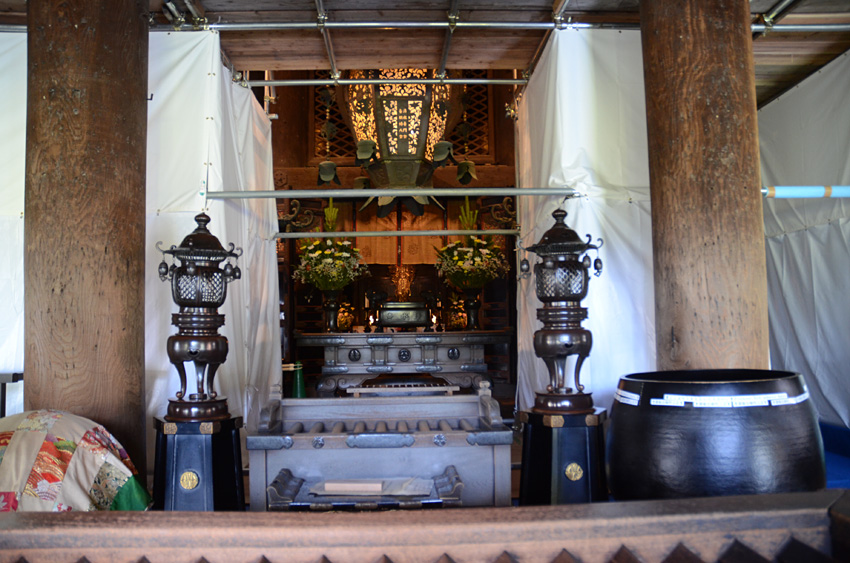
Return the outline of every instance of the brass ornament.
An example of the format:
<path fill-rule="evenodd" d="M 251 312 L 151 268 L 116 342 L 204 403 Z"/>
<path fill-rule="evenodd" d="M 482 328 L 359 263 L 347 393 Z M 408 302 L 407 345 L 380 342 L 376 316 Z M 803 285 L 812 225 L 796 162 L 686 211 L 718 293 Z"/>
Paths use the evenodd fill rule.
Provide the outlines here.
<path fill-rule="evenodd" d="M 193 490 L 198 486 L 199 482 L 199 478 L 198 474 L 192 471 L 185 471 L 180 477 L 179 483 L 182 488 L 186 490 Z"/>
<path fill-rule="evenodd" d="M 545 415 L 543 418 L 543 424 L 548 427 L 555 428 L 560 428 L 564 427 L 564 417 L 560 415 Z"/>
<path fill-rule="evenodd" d="M 568 479 L 572 481 L 576 481 L 580 480 L 583 476 L 583 470 L 578 463 L 573 462 L 566 467 L 565 471 L 565 475 Z"/>

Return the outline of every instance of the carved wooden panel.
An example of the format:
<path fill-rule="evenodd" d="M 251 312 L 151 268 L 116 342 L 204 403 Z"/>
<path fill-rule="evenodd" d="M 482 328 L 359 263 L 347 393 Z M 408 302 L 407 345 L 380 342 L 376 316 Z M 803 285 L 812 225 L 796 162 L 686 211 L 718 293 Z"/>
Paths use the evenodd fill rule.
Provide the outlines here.
<path fill-rule="evenodd" d="M 791 562 L 846 561 L 847 519 L 850 493 L 841 489 L 811 493 L 493 509 L 470 508 L 354 513 L 153 513 L 21 513 L 0 515 L 0 561 L 50 562 L 175 561 L 198 562 L 369 562 L 532 562 L 547 563 L 682 562 L 787 561 Z"/>

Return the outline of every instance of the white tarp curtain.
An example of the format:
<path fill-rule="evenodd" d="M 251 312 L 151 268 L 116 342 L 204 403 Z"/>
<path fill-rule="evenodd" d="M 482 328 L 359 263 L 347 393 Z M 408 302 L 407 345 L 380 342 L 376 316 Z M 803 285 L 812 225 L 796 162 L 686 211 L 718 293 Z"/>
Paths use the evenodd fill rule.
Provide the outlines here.
<path fill-rule="evenodd" d="M 156 268 L 163 258 L 154 245 L 161 240 L 164 248 L 179 244 L 195 227 L 194 216 L 204 210 L 211 218 L 209 228 L 225 246 L 231 242 L 245 251 L 239 261 L 243 278 L 229 285 L 227 301 L 220 311 L 227 318 L 220 332 L 229 339 L 230 353 L 216 376 L 216 387 L 227 397 L 231 414 L 245 417 L 249 426 L 256 425 L 259 409 L 268 391 L 270 376 L 280 376 L 279 306 L 275 246 L 272 236 L 278 230 L 274 200 L 254 199 L 225 201 L 205 199 L 206 190 L 273 190 L 270 129 L 269 121 L 249 90 L 234 84 L 220 60 L 219 37 L 215 32 L 150 33 L 149 92 L 152 98 L 148 103 L 145 314 L 147 415 L 161 416 L 178 387 L 177 373 L 168 360 L 165 347 L 167 338 L 178 330 L 171 325 L 171 314 L 178 310 L 170 295 L 170 285 L 159 280 Z M 26 35 L 22 33 L 0 33 L 0 142 L 0 296 L 0 372 L 21 372 L 23 368 L 23 235 L 26 96 Z M 153 465 L 153 431 L 148 428 L 149 464 Z M 22 403 L 20 397 L 11 396 L 9 405 Z M 189 378 L 189 391 L 193 391 L 193 377 Z"/>
<path fill-rule="evenodd" d="M 588 297 L 582 302 L 590 317 L 582 324 L 593 333 L 593 348 L 581 371 L 581 382 L 593 395 L 595 405 L 609 409 L 619 377 L 631 373 L 655 369 L 654 300 L 646 124 L 640 34 L 636 31 L 584 30 L 555 31 L 532 76 L 518 108 L 517 137 L 518 182 L 520 187 L 573 187 L 586 196 L 563 202 L 563 196 L 521 197 L 518 202 L 522 247 L 533 245 L 554 223 L 550 213 L 561 205 L 568 213 L 567 222 L 583 239 L 586 234 L 605 240 L 600 252 L 604 267 L 601 277 L 591 276 Z M 548 373 L 542 361 L 533 352 L 533 333 L 543 325 L 536 319 L 536 309 L 542 305 L 536 297 L 533 276 L 518 282 L 518 374 L 517 409 L 526 410 L 533 404 L 535 391 L 543 391 L 548 383 Z M 536 255 L 528 253 L 529 263 L 537 263 Z"/>
<path fill-rule="evenodd" d="M 785 199 L 765 201 L 765 225 L 768 283 L 771 366 L 803 373 L 821 419 L 836 425 L 850 426 L 850 386 L 847 381 L 850 364 L 850 299 L 850 203 L 845 199 Z M 763 185 L 850 185 L 850 54 L 845 54 L 760 111 L 758 122 Z"/>
<path fill-rule="evenodd" d="M 216 387 L 227 397 L 231 415 L 245 417 L 247 425 L 255 428 L 272 376 L 280 377 L 279 306 L 275 241 L 271 238 L 277 231 L 277 215 L 274 199 L 206 200 L 206 191 L 273 190 L 270 122 L 249 90 L 233 83 L 229 71 L 221 65 L 219 35 L 214 32 L 186 33 L 151 33 L 150 38 L 149 101 L 147 180 L 146 284 L 146 375 L 148 416 L 162 416 L 179 386 L 176 371 L 166 356 L 166 340 L 178 330 L 171 323 L 171 314 L 178 310 L 171 297 L 170 284 L 161 282 L 156 269 L 162 258 L 155 245 L 161 240 L 163 249 L 178 244 L 197 226 L 193 217 L 203 210 L 211 217 L 209 228 L 225 247 L 232 242 L 244 252 L 238 261 L 243 277 L 227 286 L 227 302 L 219 310 L 227 319 L 219 332 L 228 338 L 230 351 L 215 377 Z M 149 439 L 148 464 L 153 463 L 153 441 Z M 187 390 L 194 393 L 194 378 L 189 376 Z"/>
<path fill-rule="evenodd" d="M 24 304 L 23 257 L 25 161 L 26 95 L 26 33 L 0 33 L 0 129 L 0 242 L 0 321 L 0 373 L 22 373 L 24 366 Z M 7 385 L 9 406 L 7 413 L 11 414 L 22 411 L 22 383 Z"/>

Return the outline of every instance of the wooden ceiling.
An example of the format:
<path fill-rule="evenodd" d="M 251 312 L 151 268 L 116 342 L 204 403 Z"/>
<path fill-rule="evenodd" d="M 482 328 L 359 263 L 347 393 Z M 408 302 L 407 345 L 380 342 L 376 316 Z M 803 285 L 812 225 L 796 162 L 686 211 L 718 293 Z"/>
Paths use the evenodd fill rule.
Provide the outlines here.
<path fill-rule="evenodd" d="M 324 10 L 330 25 L 327 29 L 337 70 L 360 68 L 440 68 L 445 53 L 448 13 L 455 4 L 459 22 L 552 23 L 553 13 L 564 1 L 548 0 L 411 0 L 391 2 L 374 0 L 194 0 L 193 4 L 201 10 L 209 23 L 303 23 L 308 27 L 301 29 L 221 31 L 223 51 L 237 70 L 330 70 L 331 64 L 325 39 L 316 24 L 319 10 Z M 850 31 L 833 32 L 813 31 L 787 33 L 772 30 L 754 37 L 755 68 L 758 104 L 763 105 L 850 48 Z M 446 69 L 517 69 L 520 74 L 531 67 L 548 33 L 546 29 L 490 28 L 468 28 L 458 25 L 452 34 L 445 60 Z M 788 5 L 772 23 L 782 26 L 792 24 L 850 24 L 850 0 L 750 0 L 753 23 L 763 23 L 763 17 L 781 6 Z M 639 0 L 568 0 L 562 13 L 571 22 L 615 26 L 638 24 Z M 0 23 L 25 24 L 26 0 L 0 0 Z M 391 29 L 383 28 L 335 27 L 343 22 L 438 22 L 444 27 Z M 150 0 L 150 10 L 160 26 L 168 24 L 162 14 L 166 7 L 162 0 Z M 173 0 L 173 5 L 191 21 L 191 15 L 183 0 Z"/>

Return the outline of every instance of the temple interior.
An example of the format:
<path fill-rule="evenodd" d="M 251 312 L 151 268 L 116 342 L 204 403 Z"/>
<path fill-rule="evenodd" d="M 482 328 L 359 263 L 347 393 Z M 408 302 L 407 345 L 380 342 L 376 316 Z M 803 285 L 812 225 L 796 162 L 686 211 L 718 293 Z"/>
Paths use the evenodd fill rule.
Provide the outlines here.
<path fill-rule="evenodd" d="M 469 2 L 134 0 L 81 2 L 0 0 L 0 330 L 0 561 L 850 561 L 850 387 L 846 386 L 850 244 L 850 7 L 845 0 L 541 0 Z"/>

